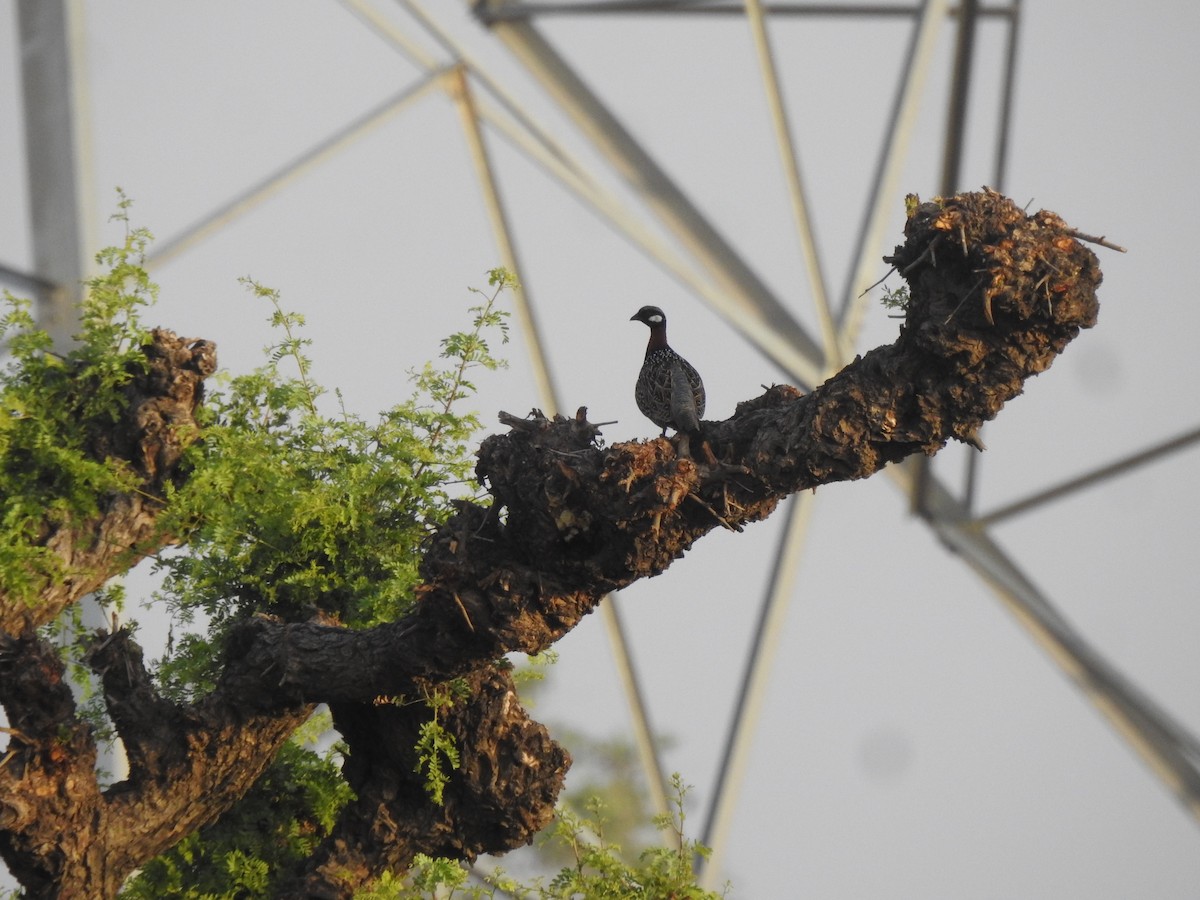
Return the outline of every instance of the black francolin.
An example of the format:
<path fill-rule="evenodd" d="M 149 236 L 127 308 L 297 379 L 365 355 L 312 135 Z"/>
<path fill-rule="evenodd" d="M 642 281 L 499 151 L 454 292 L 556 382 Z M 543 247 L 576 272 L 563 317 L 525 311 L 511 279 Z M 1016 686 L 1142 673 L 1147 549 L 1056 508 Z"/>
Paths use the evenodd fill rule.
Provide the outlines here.
<path fill-rule="evenodd" d="M 668 427 L 689 435 L 699 431 L 701 418 L 705 408 L 705 390 L 701 377 L 695 368 L 669 346 L 666 335 L 666 317 L 662 310 L 654 306 L 643 306 L 630 320 L 644 322 L 651 330 L 643 364 L 636 383 L 635 398 L 640 411 L 662 429 L 664 437 Z"/>

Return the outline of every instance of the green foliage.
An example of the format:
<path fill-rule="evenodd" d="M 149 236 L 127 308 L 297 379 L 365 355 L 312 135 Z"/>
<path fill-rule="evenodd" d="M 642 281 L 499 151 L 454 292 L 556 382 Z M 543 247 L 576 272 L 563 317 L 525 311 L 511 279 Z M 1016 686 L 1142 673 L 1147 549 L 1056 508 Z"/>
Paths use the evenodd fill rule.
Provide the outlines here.
<path fill-rule="evenodd" d="M 414 771 L 425 776 L 425 789 L 434 803 L 439 805 L 443 803 L 444 790 L 450 779 L 449 775 L 443 763 L 453 769 L 460 765 L 460 758 L 456 743 L 453 737 L 435 718 L 423 724 L 420 729 L 416 748 L 418 755 L 418 761 Z"/>
<path fill-rule="evenodd" d="M 464 681 L 458 679 L 438 686 L 425 697 L 426 704 L 433 712 L 432 719 L 422 724 L 415 748 L 418 758 L 414 771 L 425 776 L 425 788 L 431 800 L 440 806 L 443 802 L 444 790 L 451 780 L 446 765 L 452 770 L 460 766 L 460 757 L 455 739 L 439 721 L 439 712 L 452 706 L 456 700 L 461 700 L 470 690 Z"/>
<path fill-rule="evenodd" d="M 145 365 L 141 349 L 149 337 L 139 323 L 138 309 L 154 299 L 156 290 L 143 269 L 144 253 L 151 236 L 145 229 L 130 229 L 127 216 L 128 201 L 122 196 L 119 211 L 113 218 L 126 224 L 124 242 L 101 252 L 96 258 L 108 271 L 88 282 L 80 313 L 80 329 L 74 346 L 65 354 L 54 351 L 49 333 L 35 325 L 29 302 L 4 293 L 5 314 L 0 318 L 0 340 L 5 342 L 8 359 L 0 387 L 0 583 L 8 597 L 32 604 L 45 584 L 69 574 L 44 545 L 48 529 L 71 526 L 97 514 L 106 496 L 133 488 L 135 480 L 128 467 L 104 455 L 104 438 L 127 404 L 122 387 Z"/>
<path fill-rule="evenodd" d="M 709 849 L 685 837 L 684 826 L 686 818 L 684 802 L 688 789 L 677 772 L 672 777 L 674 810 L 654 820 L 657 829 L 668 833 L 670 846 L 654 846 L 641 851 L 636 865 L 628 865 L 621 857 L 620 847 L 604 840 L 603 807 L 595 801 L 589 805 L 590 819 L 560 812 L 554 831 L 555 837 L 571 849 L 575 857 L 575 866 L 563 869 L 550 883 L 551 897 L 583 896 L 589 898 L 675 898 L 691 900 L 705 900 L 719 896 L 698 887 L 692 861 L 697 857 L 707 858 Z"/>
<path fill-rule="evenodd" d="M 459 412 L 458 405 L 473 392 L 472 369 L 500 367 L 485 338 L 489 328 L 505 333 L 505 315 L 494 306 L 504 280 L 474 308 L 472 329 L 442 341 L 443 368 L 430 364 L 412 374 L 412 396 L 370 421 L 339 408 L 333 415 L 322 412 L 323 389 L 312 380 L 302 316 L 282 310 L 277 292 L 246 279 L 254 295 L 269 302 L 279 340 L 267 350 L 267 365 L 231 380 L 209 400 L 210 416 L 203 442 L 191 450 L 191 476 L 173 496 L 167 526 L 188 536 L 187 552 L 163 555 L 158 564 L 165 575 L 159 596 L 186 626 L 199 613 L 209 629 L 207 635 L 184 634 L 162 669 L 164 684 L 175 696 L 186 696 L 211 684 L 215 644 L 226 625 L 261 610 L 286 619 L 307 619 L 319 610 L 349 626 L 365 627 L 397 618 L 409 608 L 418 578 L 419 547 L 431 528 L 446 517 L 453 488 L 470 478 L 471 464 L 467 441 L 480 425 L 476 416 Z"/>
<path fill-rule="evenodd" d="M 513 680 L 519 685 L 527 686 L 532 683 L 540 682 L 545 679 L 548 668 L 557 663 L 559 657 L 557 651 L 548 649 L 539 653 L 526 656 L 527 665 L 513 671 Z"/>
<path fill-rule="evenodd" d="M 908 288 L 904 286 L 894 289 L 884 286 L 881 302 L 885 308 L 892 310 L 897 310 L 902 312 L 907 311 L 911 298 Z"/>

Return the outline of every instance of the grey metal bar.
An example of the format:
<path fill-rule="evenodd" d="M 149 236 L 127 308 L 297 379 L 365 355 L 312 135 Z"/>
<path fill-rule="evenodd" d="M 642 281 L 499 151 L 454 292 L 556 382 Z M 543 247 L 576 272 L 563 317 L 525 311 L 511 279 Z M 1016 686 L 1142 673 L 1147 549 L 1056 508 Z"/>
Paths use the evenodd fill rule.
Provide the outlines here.
<path fill-rule="evenodd" d="M 957 26 L 958 30 L 947 121 L 940 194 L 950 196 L 959 188 L 962 153 L 965 141 L 967 110 L 969 100 L 978 6 L 977 0 L 963 0 Z"/>
<path fill-rule="evenodd" d="M 81 164 L 87 155 L 87 132 L 80 95 L 81 90 L 79 21 L 83 11 L 68 0 L 18 0 L 16 9 L 20 45 L 22 94 L 24 107 L 26 159 L 34 274 L 36 279 L 52 287 L 37 291 L 38 318 L 60 348 L 69 344 L 85 279 L 87 189 Z"/>
<path fill-rule="evenodd" d="M 994 164 L 993 185 L 997 191 L 1003 192 L 1007 174 L 1009 138 L 1013 114 L 1020 21 L 1020 10 L 1021 0 L 1011 0 L 1011 13 L 1008 22 L 1005 56 L 1005 72 L 998 118 L 998 129 Z"/>
<path fill-rule="evenodd" d="M 977 16 L 977 0 L 964 0 L 960 10 L 943 151 L 943 164 L 939 193 L 949 197 L 958 189 L 965 133 Z M 925 457 L 921 457 L 914 464 L 917 476 L 912 482 L 913 493 L 910 497 L 911 508 L 919 515 L 926 515 L 924 492 L 930 481 L 931 462 Z"/>
<path fill-rule="evenodd" d="M 1114 476 L 1123 474 L 1135 468 L 1187 447 L 1200 441 L 1200 428 L 1196 428 L 1154 446 L 1060 483 L 1029 496 L 1004 505 L 972 520 L 971 524 L 978 528 L 990 526 L 1009 518 L 1032 510 L 1045 504 L 1097 484 Z"/>
<path fill-rule="evenodd" d="M 380 126 L 409 105 L 427 94 L 450 69 L 432 71 L 415 83 L 394 94 L 300 154 L 226 203 L 202 217 L 174 236 L 153 246 L 147 255 L 148 262 L 157 265 L 164 263 L 253 209 L 294 180 Z"/>
<path fill-rule="evenodd" d="M 928 482 L 924 491 L 926 519 L 939 538 L 989 584 L 1016 619 L 1109 723 L 1141 757 L 1193 817 L 1200 821 L 1200 741 L 1174 720 L 1090 646 L 1076 630 L 994 542 L 968 519 L 966 507 L 927 472 Z M 886 472 L 905 489 L 912 491 L 908 482 L 919 470 L 911 465 L 889 466 Z"/>
<path fill-rule="evenodd" d="M 1012 12 L 1007 21 L 1007 36 L 1000 109 L 998 114 L 996 144 L 994 152 L 994 168 L 991 184 L 997 191 L 1004 192 L 1006 178 L 1009 141 L 1015 85 L 1020 0 L 1012 0 L 1011 8 Z M 982 463 L 982 454 L 969 453 L 966 462 L 963 489 L 963 501 L 968 511 L 973 511 L 978 487 L 979 473 Z"/>
<path fill-rule="evenodd" d="M 54 283 L 46 278 L 0 263 L 0 281 L 16 286 L 19 290 L 37 293 L 54 289 Z"/>
<path fill-rule="evenodd" d="M 845 344 L 853 345 L 865 305 L 865 291 L 876 279 L 885 232 L 893 207 L 898 183 L 917 118 L 922 94 L 936 47 L 941 25 L 949 5 L 949 0 L 924 0 L 910 39 L 902 82 L 894 100 L 885 140 L 881 148 L 857 245 L 852 258 L 852 269 L 839 310 L 839 324 Z"/>
<path fill-rule="evenodd" d="M 703 867 L 701 885 L 714 891 L 720 877 L 739 796 L 750 757 L 750 752 L 764 703 L 790 603 L 793 596 L 801 549 L 807 537 L 815 500 L 812 494 L 802 493 L 789 499 L 786 521 L 780 540 L 767 593 L 761 606 L 725 743 L 714 792 L 708 808 L 701 843 L 710 848 L 711 854 Z"/>
<path fill-rule="evenodd" d="M 613 14 L 645 14 L 742 15 L 745 9 L 737 2 L 691 2 L 676 0 L 602 0 L 598 2 L 509 2 L 502 5 L 480 4 L 476 14 L 488 25 L 502 21 L 525 20 L 540 16 L 555 16 Z M 852 3 L 797 3 L 776 2 L 765 4 L 764 11 L 773 16 L 800 16 L 846 18 L 895 18 L 916 16 L 920 10 L 920 5 L 895 5 Z M 1008 7 L 988 6 L 979 8 L 978 15 L 990 18 L 1006 18 L 1012 13 Z M 959 8 L 950 9 L 950 15 L 959 15 Z"/>

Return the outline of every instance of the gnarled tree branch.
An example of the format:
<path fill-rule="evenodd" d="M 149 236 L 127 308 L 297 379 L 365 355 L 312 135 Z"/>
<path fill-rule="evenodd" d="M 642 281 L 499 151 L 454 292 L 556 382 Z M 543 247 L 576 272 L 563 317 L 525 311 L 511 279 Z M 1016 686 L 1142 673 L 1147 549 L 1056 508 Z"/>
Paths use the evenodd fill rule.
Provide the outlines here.
<path fill-rule="evenodd" d="M 195 707 L 176 707 L 153 695 L 134 648 L 121 637 L 93 650 L 114 719 L 131 748 L 132 775 L 93 803 L 136 819 L 175 790 L 197 805 L 210 790 L 226 805 L 260 772 L 267 754 L 312 703 L 328 702 L 351 751 L 344 772 L 359 796 L 289 890 L 296 896 L 344 896 L 386 867 L 405 867 L 417 851 L 468 858 L 525 843 L 549 817 L 568 758 L 523 711 L 496 660 L 508 652 L 540 652 L 577 625 L 608 592 L 663 571 L 707 531 L 761 520 L 788 494 L 827 483 L 863 478 L 914 453 L 932 454 L 953 438 L 966 441 L 1079 333 L 1096 321 L 1100 273 L 1094 256 L 1053 212 L 1029 216 L 1007 199 L 987 191 L 919 205 L 905 227 L 906 240 L 889 259 L 911 286 L 905 321 L 895 343 L 868 352 L 808 395 L 780 385 L 742 404 L 727 421 L 702 423 L 702 433 L 717 462 L 681 458 L 667 439 L 602 446 L 584 411 L 574 418 L 504 418 L 511 430 L 483 441 L 476 471 L 493 498 L 487 505 L 464 502 L 425 547 L 417 604 L 405 619 L 365 630 L 255 618 L 232 636 L 216 690 Z M 441 807 L 429 803 L 413 770 L 413 744 L 425 712 L 375 699 L 418 696 L 453 678 L 465 678 L 471 695 L 444 715 L 464 757 Z M 28 815 L 11 804 L 0 809 L 0 851 L 29 871 L 50 872 L 55 859 L 36 823 L 36 801 Z M 159 822 L 152 838 L 130 832 L 114 867 L 127 871 L 159 851 L 168 836 Z M 144 459 L 148 478 L 164 478 L 173 461 L 142 449 L 155 438 L 146 426 L 122 452 Z M 57 712 L 76 742 L 67 751 L 85 756 L 90 745 L 72 726 L 73 711 Z M 36 777 L 49 779 L 52 748 L 41 735 Z M 19 793 L 32 763 L 0 773 Z M 54 614 L 78 591 L 56 594 Z M 190 828 L 215 812 L 211 809 L 186 820 Z M 97 845 L 115 852 L 116 844 L 95 834 Z M 81 847 L 69 864 L 87 867 Z M 230 778 L 231 789 L 220 792 L 218 777 Z M 270 735 L 254 747 L 251 731 Z M 238 754 L 251 761 L 239 773 Z M 57 677 L 44 666 L 47 686 Z"/>
<path fill-rule="evenodd" d="M 739 406 L 730 419 L 702 424 L 703 436 L 720 458 L 716 466 L 678 457 L 667 439 L 597 447 L 597 430 L 583 418 L 505 418 L 512 430 L 483 441 L 476 472 L 494 499 L 489 507 L 465 502 L 425 548 L 419 602 L 410 616 L 368 631 L 258 621 L 245 626 L 226 669 L 222 685 L 256 709 L 284 702 L 347 702 L 381 694 L 411 693 L 427 682 L 463 675 L 508 652 L 540 652 L 572 628 L 609 592 L 663 571 L 702 535 L 725 524 L 739 525 L 764 518 L 787 494 L 833 482 L 864 478 L 914 453 L 933 454 L 952 438 L 965 440 L 1023 389 L 1024 380 L 1045 370 L 1073 337 L 1096 322 L 1100 273 L 1094 254 L 1074 239 L 1060 217 L 1046 211 L 1030 216 L 998 193 L 983 192 L 920 205 L 906 224 L 907 241 L 889 258 L 910 283 L 911 297 L 898 341 L 864 354 L 807 396 L 783 385 Z"/>

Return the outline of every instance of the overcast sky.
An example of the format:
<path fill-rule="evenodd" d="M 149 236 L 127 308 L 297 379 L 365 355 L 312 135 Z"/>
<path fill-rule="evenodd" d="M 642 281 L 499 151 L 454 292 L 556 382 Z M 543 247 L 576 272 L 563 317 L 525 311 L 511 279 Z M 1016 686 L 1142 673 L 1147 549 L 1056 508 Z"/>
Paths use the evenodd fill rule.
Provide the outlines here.
<path fill-rule="evenodd" d="M 961 562 L 941 546 L 885 477 L 821 489 L 724 869 L 736 898 L 1195 898 L 1200 890 L 1198 826 Z M 1126 256 L 1102 250 L 1101 321 L 987 427 L 978 504 L 989 509 L 1196 427 L 1200 311 L 1195 285 L 1200 5 L 1025 0 L 1006 193 L 1131 248 Z M 437 89 L 154 271 L 163 291 L 153 322 L 217 341 L 222 366 L 239 373 L 259 364 L 269 312 L 236 283 L 245 274 L 282 291 L 287 306 L 308 316 L 318 379 L 366 416 L 408 394 L 404 371 L 436 354 L 438 339 L 460 327 L 488 268 L 500 263 L 454 105 Z M 238 3 L 89 0 L 85 26 L 93 236 L 110 240 L 116 185 L 134 198 L 133 220 L 167 241 L 418 78 L 420 72 L 339 2 Z M 805 323 L 816 326 L 748 29 L 741 17 L 547 18 L 538 26 Z M 631 393 L 647 333 L 628 317 L 646 302 L 668 310 L 672 343 L 703 373 L 714 420 L 781 377 L 737 332 L 492 132 L 488 135 L 564 408 L 586 405 L 610 442 L 654 435 Z M 1195 448 L 996 528 L 995 536 L 1084 635 L 1193 733 L 1200 732 L 1200 576 L 1195 565 L 1199 495 Z M 622 595 L 624 614 L 668 763 L 695 787 L 689 825 L 701 829 L 743 660 L 781 528 L 774 520 L 737 535 L 713 533 L 667 573 Z M 827 276 L 840 294 L 910 26 L 898 20 L 788 19 L 771 26 Z M 628 732 L 628 720 L 598 616 L 559 643 L 560 661 L 535 715 L 600 737 Z M 31 265 L 13 1 L 0 0 L 0 264 Z M 885 247 L 900 242 L 904 193 L 935 194 L 954 29 L 944 26 Z M 438 19 L 589 163 L 604 167 L 459 0 L 427 0 Z M 963 188 L 990 183 L 1003 28 L 985 19 L 979 37 Z M 520 337 L 509 347 L 512 368 L 481 380 L 477 406 L 490 428 L 499 409 L 522 414 L 539 403 Z M 858 351 L 894 339 L 898 323 L 870 303 Z M 434 55 L 447 58 L 393 3 L 372 5 Z M 953 483 L 967 451 L 950 447 L 936 470 Z"/>

